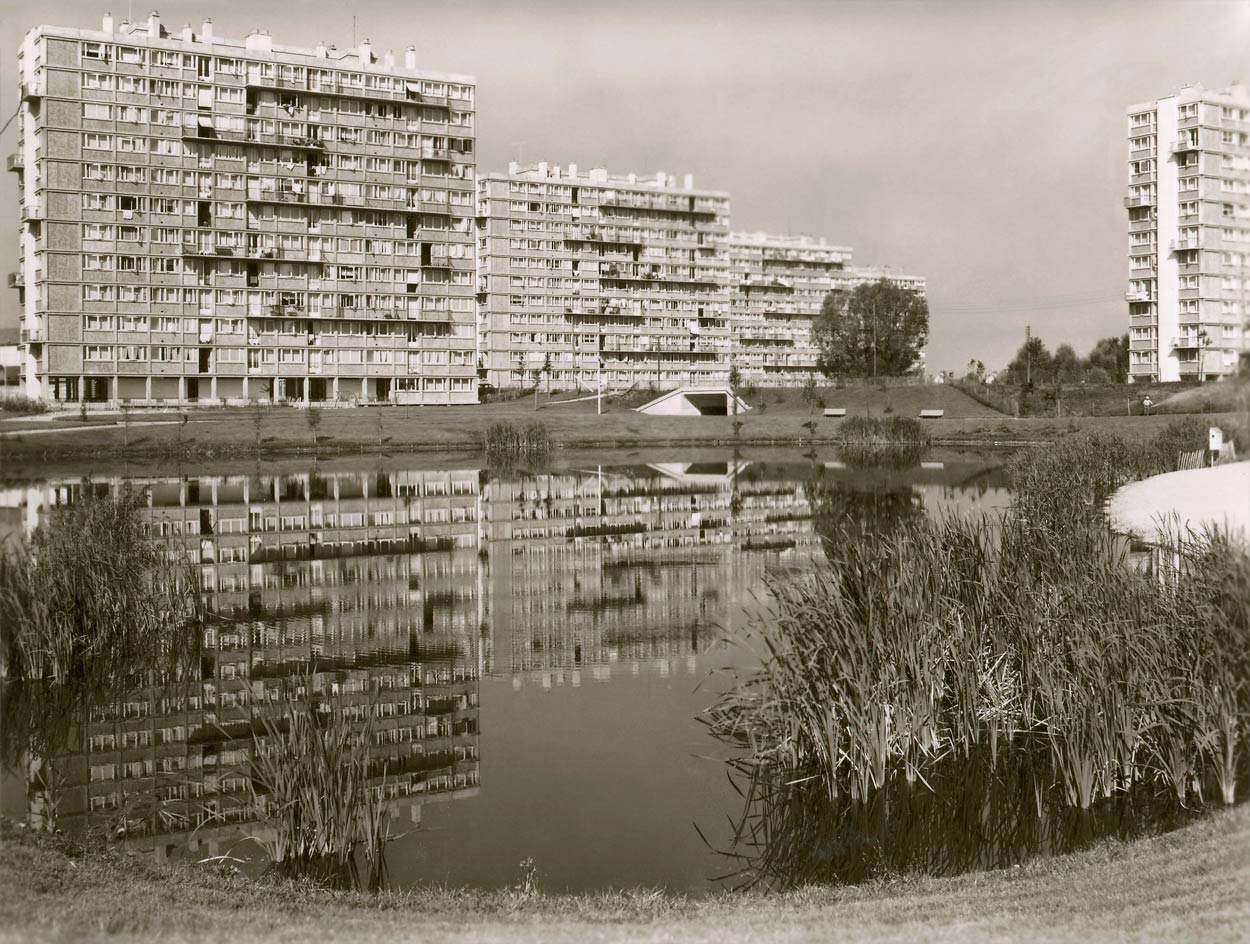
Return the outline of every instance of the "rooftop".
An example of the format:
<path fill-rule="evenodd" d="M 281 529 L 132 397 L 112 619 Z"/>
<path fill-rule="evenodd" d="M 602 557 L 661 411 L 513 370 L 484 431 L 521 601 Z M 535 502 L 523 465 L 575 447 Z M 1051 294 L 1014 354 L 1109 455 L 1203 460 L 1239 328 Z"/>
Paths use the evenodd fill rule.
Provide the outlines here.
<path fill-rule="evenodd" d="M 312 48 L 276 44 L 267 30 L 256 29 L 241 40 L 215 35 L 211 18 L 205 19 L 199 31 L 195 31 L 187 23 L 174 33 L 162 23 L 158 11 L 153 11 L 147 18 L 131 23 L 124 19 L 116 24 L 111 13 L 105 13 L 99 30 L 40 25 L 29 31 L 27 36 L 40 35 L 100 42 L 128 42 L 153 48 L 205 52 L 210 50 L 220 55 L 274 62 L 285 62 L 307 66 L 309 58 L 323 60 L 326 66 L 376 74 L 417 77 L 473 85 L 476 81 L 472 75 L 443 73 L 417 68 L 415 46 L 408 46 L 401 59 L 397 61 L 393 51 L 388 49 L 380 58 L 374 53 L 370 39 L 364 39 L 354 48 L 339 50 L 334 46 L 321 43 Z"/>
<path fill-rule="evenodd" d="M 773 248 L 824 250 L 849 254 L 854 251 L 851 246 L 829 244 L 824 236 L 818 237 L 806 234 L 778 234 L 761 231 L 748 232 L 742 231 L 731 231 L 727 237 L 727 241 L 732 244 L 746 245 Z"/>
<path fill-rule="evenodd" d="M 529 165 L 522 165 L 515 161 L 509 163 L 507 172 L 482 173 L 482 179 L 495 179 L 558 182 L 578 182 L 584 185 L 589 185 L 654 192 L 687 193 L 729 199 L 729 192 L 694 188 L 694 175 L 688 174 L 681 177 L 661 171 L 649 176 L 632 173 L 624 175 L 612 175 L 604 167 L 596 167 L 580 172 L 577 163 L 571 163 L 564 167 L 544 161 Z"/>

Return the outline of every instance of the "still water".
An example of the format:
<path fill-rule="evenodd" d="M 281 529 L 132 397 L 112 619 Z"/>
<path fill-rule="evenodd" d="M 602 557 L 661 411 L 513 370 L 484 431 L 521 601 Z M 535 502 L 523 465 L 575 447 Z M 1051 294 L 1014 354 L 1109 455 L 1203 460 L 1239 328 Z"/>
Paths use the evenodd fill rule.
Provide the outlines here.
<path fill-rule="evenodd" d="M 724 645 L 767 609 L 769 580 L 811 567 L 821 556 L 821 529 L 836 519 L 864 528 L 888 528 L 910 516 L 1003 508 L 1008 498 L 996 459 L 952 453 L 907 469 L 847 468 L 832 455 L 739 457 L 704 451 L 690 456 L 602 455 L 537 473 L 497 473 L 464 459 L 435 463 L 372 458 L 282 470 L 185 468 L 172 475 L 70 474 L 0 484 L 0 540 L 32 529 L 48 508 L 73 501 L 85 491 L 144 490 L 151 534 L 170 541 L 194 561 L 214 614 L 197 680 L 178 694 L 139 689 L 124 704 L 96 705 L 85 718 L 68 719 L 70 750 L 49 761 L 63 780 L 57 812 L 61 829 L 103 829 L 129 847 L 161 856 L 245 855 L 236 842 L 249 825 L 240 770 L 250 744 L 239 728 L 254 701 L 281 677 L 313 671 L 347 703 L 375 704 L 375 753 L 388 761 L 394 840 L 387 855 L 391 878 L 398 886 L 427 881 L 491 888 L 517 884 L 521 860 L 533 859 L 541 888 L 573 891 L 642 886 L 701 894 L 728 868 L 720 855 L 742 802 L 726 778 L 726 750 L 697 718 L 723 684 L 716 670 L 749 657 L 745 648 Z M 27 802 L 9 774 L 6 813 Z"/>

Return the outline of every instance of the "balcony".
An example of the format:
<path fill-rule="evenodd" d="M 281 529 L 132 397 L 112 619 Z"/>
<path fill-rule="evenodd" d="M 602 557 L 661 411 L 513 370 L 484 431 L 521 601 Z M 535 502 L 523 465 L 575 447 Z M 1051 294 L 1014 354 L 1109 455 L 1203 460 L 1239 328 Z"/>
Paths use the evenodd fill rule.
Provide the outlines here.
<path fill-rule="evenodd" d="M 16 152 L 7 156 L 6 161 L 6 170 L 13 172 L 22 172 L 24 169 L 24 161 L 23 156 L 20 152 Z"/>
<path fill-rule="evenodd" d="M 1125 208 L 1133 208 L 1150 206 L 1154 206 L 1157 198 L 1153 195 L 1148 195 L 1144 196 L 1130 196 L 1125 198 L 1124 203 Z"/>
<path fill-rule="evenodd" d="M 1174 239 L 1170 241 L 1169 245 L 1170 251 L 1180 251 L 1198 249 L 1202 248 L 1202 241 L 1200 237 L 1196 236 Z"/>
<path fill-rule="evenodd" d="M 276 134 L 266 134 L 260 135 L 234 131 L 221 131 L 211 126 L 183 124 L 181 137 L 182 141 L 193 141 L 201 143 L 237 143 L 251 145 L 323 152 L 326 146 L 320 139 Z"/>
<path fill-rule="evenodd" d="M 21 329 L 19 337 L 19 345 L 30 345 L 41 344 L 45 341 L 44 330 L 41 326 L 30 329 Z"/>
<path fill-rule="evenodd" d="M 23 99 L 30 100 L 37 100 L 42 98 L 44 94 L 42 81 L 35 81 L 25 81 L 20 83 L 20 94 Z"/>
<path fill-rule="evenodd" d="M 1196 136 L 1187 136 L 1174 142 L 1171 149 L 1173 153 L 1182 153 L 1190 151 L 1195 151 L 1200 149 L 1198 140 Z"/>
<path fill-rule="evenodd" d="M 23 273 L 19 272 L 9 272 L 7 279 L 7 283 L 10 288 L 20 288 L 24 287 L 24 280 Z"/>
<path fill-rule="evenodd" d="M 193 246 L 183 245 L 181 252 L 182 256 L 206 258 L 241 258 L 245 256 L 244 249 L 233 247 Z"/>
<path fill-rule="evenodd" d="M 1126 293 L 1125 298 L 1127 302 L 1148 302 L 1152 300 L 1150 293 L 1145 291 L 1130 291 Z"/>

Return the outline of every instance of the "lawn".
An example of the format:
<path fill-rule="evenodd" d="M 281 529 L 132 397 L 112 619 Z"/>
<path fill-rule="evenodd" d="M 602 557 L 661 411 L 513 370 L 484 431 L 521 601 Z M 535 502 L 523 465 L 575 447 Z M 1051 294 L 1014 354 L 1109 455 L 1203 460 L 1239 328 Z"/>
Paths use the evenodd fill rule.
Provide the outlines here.
<path fill-rule="evenodd" d="M 1244 942 L 1250 923 L 1250 810 L 1245 805 L 1210 816 L 1177 832 L 1131 843 L 1105 842 L 1071 856 L 1038 860 L 1014 869 L 947 878 L 905 877 L 849 888 L 816 888 L 775 895 L 723 895 L 700 901 L 651 892 L 608 893 L 586 896 L 435 890 L 367 896 L 249 880 L 203 867 L 155 866 L 103 852 L 83 852 L 58 841 L 36 840 L 9 825 L 0 832 L 0 941 L 72 941 L 114 939 L 138 942 L 199 941 L 352 941 L 691 942 L 913 942 L 1159 941 Z"/>
<path fill-rule="evenodd" d="M 494 422 L 527 423 L 540 420 L 563 449 L 598 449 L 664 446 L 797 444 L 835 441 L 840 420 L 825 417 L 796 390 L 748 394 L 753 409 L 739 417 L 654 417 L 636 413 L 626 404 L 610 402 L 601 417 L 592 399 L 576 402 L 540 397 L 537 411 L 532 398 L 482 405 L 431 407 L 384 406 L 319 410 L 315 452 L 320 456 L 384 452 L 479 451 L 485 430 Z M 314 454 L 314 433 L 304 409 L 278 408 L 209 408 L 182 413 L 154 412 L 123 417 L 91 414 L 85 424 L 77 414 L 0 421 L 0 464 L 10 467 L 94 461 L 102 457 L 139 462 L 160 462 L 179 457 L 203 459 L 261 456 L 272 458 Z M 1150 437 L 1171 420 L 1167 417 L 1095 417 L 1014 419 L 997 413 L 950 386 L 928 385 L 882 390 L 862 387 L 820 391 L 825 404 L 856 414 L 916 416 L 920 409 L 943 409 L 945 417 L 924 422 L 936 444 L 972 446 L 1051 442 L 1080 428 L 1113 431 L 1128 438 Z"/>

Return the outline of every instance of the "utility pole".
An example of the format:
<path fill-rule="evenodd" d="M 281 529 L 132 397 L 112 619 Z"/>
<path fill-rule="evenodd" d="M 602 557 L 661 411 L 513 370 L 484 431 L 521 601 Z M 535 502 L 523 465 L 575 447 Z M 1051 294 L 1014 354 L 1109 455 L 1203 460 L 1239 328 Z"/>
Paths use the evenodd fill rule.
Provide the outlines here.
<path fill-rule="evenodd" d="M 875 298 L 872 304 L 872 343 L 873 365 L 873 380 L 876 381 L 877 377 L 877 308 Z"/>
<path fill-rule="evenodd" d="M 1026 386 L 1031 386 L 1031 326 L 1026 325 L 1026 341 L 1025 345 L 1026 361 Z"/>

